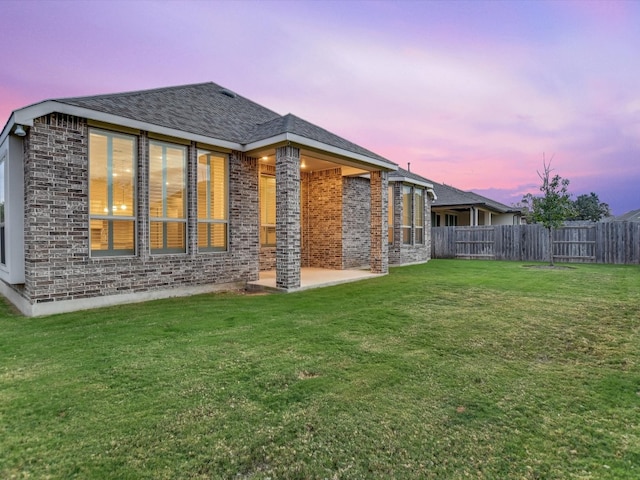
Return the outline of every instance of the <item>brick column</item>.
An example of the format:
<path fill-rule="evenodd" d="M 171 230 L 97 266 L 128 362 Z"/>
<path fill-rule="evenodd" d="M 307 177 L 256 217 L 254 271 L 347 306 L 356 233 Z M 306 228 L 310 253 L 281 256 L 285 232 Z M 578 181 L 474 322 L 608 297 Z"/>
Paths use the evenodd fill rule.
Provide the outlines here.
<path fill-rule="evenodd" d="M 149 233 L 150 229 L 149 218 L 149 140 L 147 131 L 141 131 L 138 140 L 138 162 L 137 191 L 136 193 L 138 202 L 137 223 L 138 233 L 137 242 L 139 258 L 144 262 L 150 260 L 150 237 Z"/>
<path fill-rule="evenodd" d="M 197 171 L 198 167 L 197 148 L 197 143 L 192 141 L 190 147 L 187 152 L 187 180 L 186 199 L 187 205 L 186 246 L 187 252 L 191 257 L 195 256 L 198 250 L 198 239 L 197 230 L 198 226 L 197 195 Z"/>
<path fill-rule="evenodd" d="M 300 217 L 301 210 L 300 201 L 300 152 L 298 148 L 289 146 L 276 148 L 276 284 L 277 288 L 290 289 L 298 288 L 300 284 L 301 242 Z"/>
<path fill-rule="evenodd" d="M 388 187 L 387 172 L 375 171 L 370 173 L 371 191 L 371 243 L 370 264 L 372 273 L 388 273 L 388 235 L 387 231 L 388 215 Z"/>

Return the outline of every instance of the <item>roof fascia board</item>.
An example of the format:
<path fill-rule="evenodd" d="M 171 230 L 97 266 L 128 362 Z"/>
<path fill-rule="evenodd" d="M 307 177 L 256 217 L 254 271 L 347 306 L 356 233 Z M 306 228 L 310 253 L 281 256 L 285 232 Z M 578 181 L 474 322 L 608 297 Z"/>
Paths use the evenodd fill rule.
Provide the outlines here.
<path fill-rule="evenodd" d="M 12 112 L 1 133 L 0 134 L 0 145 L 2 144 L 9 135 L 14 126 L 16 122 L 15 119 L 15 112 Z"/>
<path fill-rule="evenodd" d="M 388 181 L 401 182 L 421 186 L 427 189 L 433 189 L 433 184 L 423 181 L 422 181 L 408 177 L 391 175 Z"/>
<path fill-rule="evenodd" d="M 176 129 L 160 126 L 150 123 L 135 120 L 120 116 L 81 107 L 74 106 L 50 100 L 24 108 L 14 112 L 15 116 L 15 123 L 28 126 L 33 126 L 34 119 L 51 113 L 56 112 L 94 120 L 136 129 L 152 132 L 171 137 L 181 138 L 218 146 L 232 150 L 242 151 L 243 148 L 241 144 L 197 134 L 191 133 Z"/>
<path fill-rule="evenodd" d="M 398 166 L 390 163 L 380 161 L 380 160 L 333 146 L 295 134 L 289 133 L 283 133 L 276 136 L 250 143 L 246 145 L 244 151 L 249 152 L 278 144 L 287 143 L 293 143 L 304 147 L 322 152 L 329 153 L 350 160 L 354 160 L 362 164 L 372 165 L 387 171 L 393 171 L 397 170 Z"/>
<path fill-rule="evenodd" d="M 442 208 L 449 208 L 462 209 L 475 208 L 484 210 L 489 212 L 498 214 L 509 213 L 516 213 L 514 212 L 506 211 L 502 211 L 496 208 L 482 203 L 478 203 L 470 204 L 471 203 L 463 204 L 454 204 L 448 203 L 450 204 L 443 204 L 433 205 L 433 207 Z"/>

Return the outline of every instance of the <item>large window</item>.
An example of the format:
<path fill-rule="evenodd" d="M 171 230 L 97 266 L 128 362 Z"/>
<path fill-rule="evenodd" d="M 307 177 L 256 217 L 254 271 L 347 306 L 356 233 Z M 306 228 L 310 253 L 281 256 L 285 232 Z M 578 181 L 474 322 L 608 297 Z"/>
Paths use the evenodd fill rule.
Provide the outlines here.
<path fill-rule="evenodd" d="M 415 187 L 414 192 L 414 206 L 415 218 L 414 222 L 415 230 L 415 244 L 424 244 L 424 190 Z"/>
<path fill-rule="evenodd" d="M 135 199 L 136 141 L 132 136 L 91 129 L 90 134 L 89 147 L 90 193 L 90 233 L 91 255 L 96 256 L 131 255 L 135 254 L 135 214 L 136 210 Z"/>
<path fill-rule="evenodd" d="M 445 214 L 445 226 L 457 226 L 457 215 L 447 214 Z"/>
<path fill-rule="evenodd" d="M 0 161 L 0 264 L 6 265 L 6 258 L 5 235 L 5 167 L 6 163 L 5 158 L 7 157 L 3 157 Z"/>
<path fill-rule="evenodd" d="M 186 147 L 155 141 L 150 141 L 149 148 L 149 188 L 150 246 L 152 254 L 163 253 L 186 253 L 186 194 Z"/>
<path fill-rule="evenodd" d="M 228 194 L 227 155 L 206 151 L 198 151 L 197 188 L 198 234 L 198 251 L 225 251 L 227 247 L 227 217 L 228 213 L 227 202 Z"/>
<path fill-rule="evenodd" d="M 388 188 L 388 244 L 393 244 L 394 238 L 394 188 L 391 184 Z"/>
<path fill-rule="evenodd" d="M 402 186 L 403 213 L 402 232 L 403 240 L 403 244 L 411 244 L 411 235 L 413 215 L 411 186 Z"/>
<path fill-rule="evenodd" d="M 266 175 L 260 175 L 260 219 L 261 223 L 260 232 L 260 240 L 261 246 L 276 246 L 276 184 L 275 177 Z"/>

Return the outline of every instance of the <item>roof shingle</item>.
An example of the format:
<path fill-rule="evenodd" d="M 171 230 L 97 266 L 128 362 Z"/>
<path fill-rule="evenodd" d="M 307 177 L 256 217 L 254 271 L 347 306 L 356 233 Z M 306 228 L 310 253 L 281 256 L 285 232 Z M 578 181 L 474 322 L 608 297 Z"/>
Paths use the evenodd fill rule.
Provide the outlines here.
<path fill-rule="evenodd" d="M 64 98 L 54 100 L 61 103 L 119 116 L 156 125 L 244 145 L 286 133 L 295 134 L 299 136 L 370 158 L 395 166 L 393 162 L 360 146 L 311 123 L 291 114 L 282 116 L 213 82 L 139 91 L 81 97 Z"/>

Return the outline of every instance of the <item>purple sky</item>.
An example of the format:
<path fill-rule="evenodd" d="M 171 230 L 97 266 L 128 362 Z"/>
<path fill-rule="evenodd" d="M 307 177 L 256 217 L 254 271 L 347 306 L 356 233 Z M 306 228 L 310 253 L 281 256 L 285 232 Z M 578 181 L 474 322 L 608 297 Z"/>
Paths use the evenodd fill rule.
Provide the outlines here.
<path fill-rule="evenodd" d="M 106 93 L 213 81 L 282 114 L 291 112 L 375 152 L 430 179 L 481 193 L 507 204 L 515 203 L 527 192 L 537 193 L 543 155 L 553 156 L 553 171 L 570 180 L 570 190 L 575 196 L 593 191 L 619 215 L 640 205 L 640 2 L 590 1 L 429 1 L 336 1 L 254 2 L 48 1 L 2 0 L 0 7 L 0 123 L 4 125 L 12 110 L 49 98 Z"/>

